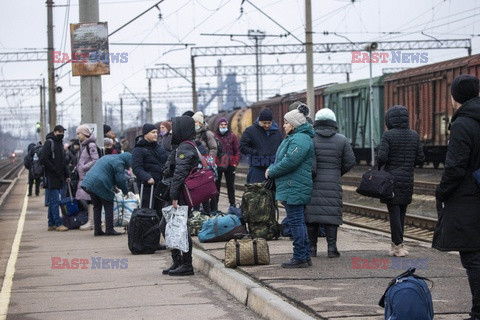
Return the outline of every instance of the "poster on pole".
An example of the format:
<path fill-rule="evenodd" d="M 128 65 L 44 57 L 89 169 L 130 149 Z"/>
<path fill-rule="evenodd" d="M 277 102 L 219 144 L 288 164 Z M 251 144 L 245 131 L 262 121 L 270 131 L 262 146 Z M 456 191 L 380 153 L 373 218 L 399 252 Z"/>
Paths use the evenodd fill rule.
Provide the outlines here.
<path fill-rule="evenodd" d="M 108 33 L 107 22 L 97 22 L 95 23 L 88 23 L 70 24 L 71 38 L 71 48 L 72 76 L 94 76 L 110 74 L 110 59 L 108 43 Z"/>

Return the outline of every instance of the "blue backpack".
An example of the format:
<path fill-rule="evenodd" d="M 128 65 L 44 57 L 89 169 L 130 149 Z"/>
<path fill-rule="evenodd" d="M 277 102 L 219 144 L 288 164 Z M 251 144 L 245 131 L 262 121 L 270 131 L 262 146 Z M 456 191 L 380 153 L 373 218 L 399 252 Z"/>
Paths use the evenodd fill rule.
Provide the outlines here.
<path fill-rule="evenodd" d="M 432 320 L 434 316 L 432 298 L 428 287 L 425 280 L 430 281 L 430 280 L 414 274 L 416 268 L 409 268 L 409 269 L 391 281 L 386 290 L 379 303 L 380 306 L 385 308 L 385 320 Z"/>

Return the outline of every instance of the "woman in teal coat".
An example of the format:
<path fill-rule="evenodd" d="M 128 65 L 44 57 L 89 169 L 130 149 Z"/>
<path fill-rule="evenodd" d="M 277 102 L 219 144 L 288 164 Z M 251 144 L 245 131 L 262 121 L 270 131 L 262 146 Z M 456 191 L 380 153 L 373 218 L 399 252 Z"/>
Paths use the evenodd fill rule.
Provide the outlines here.
<path fill-rule="evenodd" d="M 309 110 L 307 106 L 303 104 L 296 109 L 285 114 L 284 119 L 284 128 L 287 135 L 277 150 L 275 163 L 268 168 L 265 174 L 266 178 L 271 178 L 275 179 L 276 187 L 276 200 L 282 201 L 285 207 L 293 238 L 293 258 L 282 264 L 282 268 L 306 268 L 311 263 L 310 254 L 310 246 L 307 234 L 304 218 L 304 206 L 310 202 L 312 189 L 312 164 L 314 156 L 314 148 L 312 139 L 314 136 L 314 131 L 311 125 L 307 121 Z"/>
<path fill-rule="evenodd" d="M 126 195 L 128 194 L 128 188 L 127 179 L 125 173 L 125 169 L 131 168 L 131 154 L 127 152 L 121 154 L 104 156 L 95 162 L 92 168 L 86 174 L 82 182 L 81 187 L 90 194 L 94 208 L 94 236 L 109 235 L 119 235 L 120 233 L 116 232 L 113 227 L 113 212 L 114 188 L 117 187 Z M 101 217 L 102 205 L 105 210 L 105 215 L 106 231 L 102 232 L 101 221 Z"/>

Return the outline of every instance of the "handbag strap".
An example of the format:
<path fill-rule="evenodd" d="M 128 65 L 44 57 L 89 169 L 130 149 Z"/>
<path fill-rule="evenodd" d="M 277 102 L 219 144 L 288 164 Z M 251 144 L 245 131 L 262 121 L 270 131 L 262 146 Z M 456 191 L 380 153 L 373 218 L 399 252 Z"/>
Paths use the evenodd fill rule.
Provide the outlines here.
<path fill-rule="evenodd" d="M 236 240 L 238 239 L 233 240 L 235 241 L 236 251 L 236 265 L 239 266 L 241 265 L 240 252 L 240 243 Z"/>

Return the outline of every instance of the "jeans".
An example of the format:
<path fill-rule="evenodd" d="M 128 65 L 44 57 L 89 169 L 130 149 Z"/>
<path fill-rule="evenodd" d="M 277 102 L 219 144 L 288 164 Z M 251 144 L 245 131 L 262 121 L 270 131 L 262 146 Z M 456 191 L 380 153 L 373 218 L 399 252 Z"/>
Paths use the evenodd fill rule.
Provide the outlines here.
<path fill-rule="evenodd" d="M 267 179 L 265 179 L 265 172 L 267 168 L 249 167 L 249 170 L 247 174 L 247 178 L 246 182 L 249 183 L 257 183 L 262 182 Z"/>
<path fill-rule="evenodd" d="M 59 213 L 59 202 L 61 193 L 61 189 L 47 189 L 48 191 L 47 195 L 48 207 L 48 227 L 55 226 L 57 227 L 63 225 L 63 223 Z"/>
<path fill-rule="evenodd" d="M 293 239 L 293 258 L 298 260 L 305 261 L 310 258 L 310 244 L 308 238 L 306 227 L 304 219 L 304 205 L 291 205 L 284 203 L 288 220 L 288 221 Z"/>
<path fill-rule="evenodd" d="M 468 278 L 470 288 L 472 296 L 472 307 L 470 315 L 473 317 L 480 318 L 480 252 L 460 252 L 460 256 L 462 265 L 466 270 Z"/>
<path fill-rule="evenodd" d="M 387 205 L 388 210 L 390 219 L 391 238 L 392 242 L 396 245 L 403 243 L 404 225 L 405 218 L 407 207 L 407 205 Z"/>

